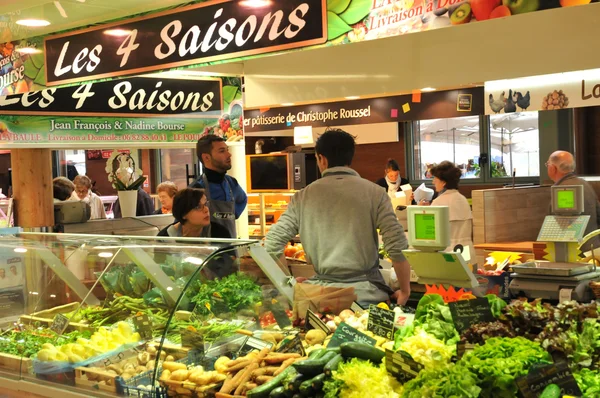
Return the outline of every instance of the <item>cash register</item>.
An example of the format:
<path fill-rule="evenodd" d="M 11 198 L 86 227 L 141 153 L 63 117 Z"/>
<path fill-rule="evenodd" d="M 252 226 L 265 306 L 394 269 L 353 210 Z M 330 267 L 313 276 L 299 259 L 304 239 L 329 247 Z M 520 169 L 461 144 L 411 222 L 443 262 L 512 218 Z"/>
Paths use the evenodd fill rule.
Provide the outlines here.
<path fill-rule="evenodd" d="M 445 206 L 409 206 L 407 210 L 408 234 L 408 241 L 411 248 L 402 252 L 418 277 L 418 283 L 450 286 L 472 289 L 476 295 L 485 290 L 477 280 L 460 252 L 447 252 L 443 251 L 450 245 L 450 231 L 449 208 Z"/>
<path fill-rule="evenodd" d="M 512 266 L 514 273 L 511 275 L 513 279 L 509 286 L 512 295 L 560 301 L 567 300 L 588 301 L 593 299 L 593 295 L 589 287 L 589 281 L 600 279 L 600 273 L 594 264 L 577 262 L 579 258 L 580 248 L 590 216 L 582 215 L 584 208 L 584 191 L 581 185 L 572 186 L 552 186 L 551 215 L 546 216 L 537 238 L 537 241 L 546 243 L 546 255 L 543 260 Z"/>

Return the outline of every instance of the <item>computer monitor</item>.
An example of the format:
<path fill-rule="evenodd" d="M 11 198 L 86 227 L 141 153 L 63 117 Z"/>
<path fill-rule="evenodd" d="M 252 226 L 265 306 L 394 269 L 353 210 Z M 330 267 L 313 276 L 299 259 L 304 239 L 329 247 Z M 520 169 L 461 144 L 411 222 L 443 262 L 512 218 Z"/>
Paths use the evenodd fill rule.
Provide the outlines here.
<path fill-rule="evenodd" d="M 413 248 L 424 251 L 439 251 L 443 250 L 450 245 L 450 233 L 449 210 L 447 206 L 410 206 L 407 208 L 408 230 L 408 242 Z"/>
<path fill-rule="evenodd" d="M 584 209 L 584 193 L 582 185 L 573 185 L 571 186 L 551 186 L 551 192 L 552 198 L 551 202 L 552 206 L 552 214 L 557 215 L 577 215 L 583 213 Z"/>

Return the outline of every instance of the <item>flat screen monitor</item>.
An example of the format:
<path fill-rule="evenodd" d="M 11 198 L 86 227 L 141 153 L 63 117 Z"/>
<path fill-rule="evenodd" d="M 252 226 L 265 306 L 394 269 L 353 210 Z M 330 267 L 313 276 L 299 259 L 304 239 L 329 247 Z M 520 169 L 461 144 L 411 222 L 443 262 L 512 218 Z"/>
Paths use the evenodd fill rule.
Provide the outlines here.
<path fill-rule="evenodd" d="M 447 206 L 410 206 L 407 208 L 408 230 L 408 237 L 409 245 L 416 249 L 424 251 L 438 251 L 443 250 L 450 245 L 450 233 L 449 210 Z"/>
<path fill-rule="evenodd" d="M 289 163 L 287 154 L 270 154 L 268 155 L 251 155 L 247 156 L 247 166 L 249 192 L 262 192 L 285 191 L 290 190 L 289 171 Z"/>
<path fill-rule="evenodd" d="M 583 213 L 584 209 L 584 193 L 582 185 L 574 185 L 570 186 L 551 186 L 552 204 L 552 214 L 557 215 L 577 215 Z"/>

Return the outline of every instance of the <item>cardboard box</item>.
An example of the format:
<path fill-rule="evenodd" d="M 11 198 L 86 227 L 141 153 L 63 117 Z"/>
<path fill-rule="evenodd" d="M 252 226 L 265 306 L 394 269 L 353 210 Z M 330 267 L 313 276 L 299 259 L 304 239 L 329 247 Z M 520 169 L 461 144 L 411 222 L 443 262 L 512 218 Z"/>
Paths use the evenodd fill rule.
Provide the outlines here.
<path fill-rule="evenodd" d="M 304 263 L 295 263 L 287 262 L 291 273 L 295 278 L 302 277 L 307 278 L 311 278 L 316 275 L 313 265 Z"/>
<path fill-rule="evenodd" d="M 495 276 L 481 275 L 477 274 L 475 275 L 477 280 L 485 284 L 486 279 L 487 281 L 487 285 L 486 294 L 494 294 L 499 297 L 506 301 L 511 299 L 511 294 L 509 288 L 510 283 L 513 279 L 507 271 L 503 275 Z"/>

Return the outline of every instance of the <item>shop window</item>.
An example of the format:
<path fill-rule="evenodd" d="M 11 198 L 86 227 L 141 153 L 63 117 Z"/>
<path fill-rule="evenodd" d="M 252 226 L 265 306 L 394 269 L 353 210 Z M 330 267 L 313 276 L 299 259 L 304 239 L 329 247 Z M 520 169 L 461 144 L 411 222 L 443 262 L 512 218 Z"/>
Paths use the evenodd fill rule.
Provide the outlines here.
<path fill-rule="evenodd" d="M 194 156 L 194 149 L 186 148 L 179 149 L 164 149 L 160 150 L 161 166 L 161 182 L 168 181 L 174 182 L 180 190 L 188 186 L 187 182 L 186 165 L 189 165 L 189 170 L 190 174 L 193 174 L 193 166 L 195 161 Z"/>
<path fill-rule="evenodd" d="M 462 170 L 463 178 L 474 179 L 480 178 L 479 157 L 481 152 L 480 135 L 480 116 L 475 116 L 454 118 L 415 121 L 412 126 L 414 150 L 412 180 L 424 180 L 431 179 L 430 169 L 437 164 L 445 160 L 453 162 Z"/>
<path fill-rule="evenodd" d="M 518 177 L 536 177 L 540 176 L 539 153 L 539 143 L 538 112 L 526 112 L 522 113 L 514 113 L 489 116 L 490 164 L 491 178 L 511 177 L 513 169 Z"/>

